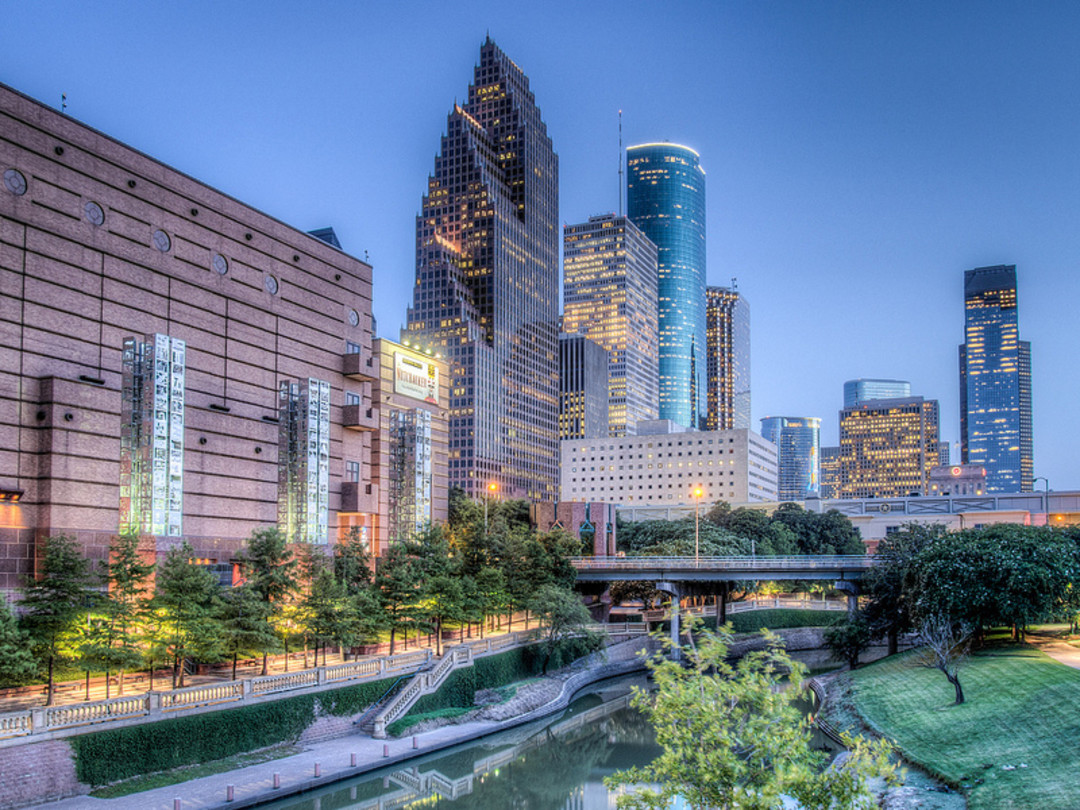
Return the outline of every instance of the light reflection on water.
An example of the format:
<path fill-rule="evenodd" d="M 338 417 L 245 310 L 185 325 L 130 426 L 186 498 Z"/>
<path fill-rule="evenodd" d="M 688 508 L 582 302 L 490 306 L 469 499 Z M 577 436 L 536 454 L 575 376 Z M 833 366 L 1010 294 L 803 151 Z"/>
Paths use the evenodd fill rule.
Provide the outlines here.
<path fill-rule="evenodd" d="M 393 810 L 400 808 L 451 808 L 461 810 L 614 810 L 616 794 L 605 789 L 602 778 L 627 767 L 646 765 L 661 753 L 652 728 L 640 713 L 628 705 L 631 685 L 645 686 L 648 682 L 644 676 L 630 676 L 596 686 L 596 691 L 578 698 L 562 715 L 405 763 L 404 767 L 388 768 L 299 796 L 262 806 L 266 810 Z M 683 810 L 677 803 L 671 810 Z"/>

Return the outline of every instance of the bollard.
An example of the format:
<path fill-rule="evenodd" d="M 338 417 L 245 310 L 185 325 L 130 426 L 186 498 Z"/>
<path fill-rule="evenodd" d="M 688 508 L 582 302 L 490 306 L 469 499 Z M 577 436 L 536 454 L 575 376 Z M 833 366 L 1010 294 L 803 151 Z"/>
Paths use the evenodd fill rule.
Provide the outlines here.
<path fill-rule="evenodd" d="M 280 789 L 280 774 L 275 772 L 273 775 L 273 789 Z"/>
<path fill-rule="evenodd" d="M 229 784 L 231 785 L 227 785 L 226 794 L 226 801 L 230 802 L 234 801 L 234 785 Z"/>
<path fill-rule="evenodd" d="M 389 746 L 388 744 L 384 744 L 383 756 L 385 757 L 389 757 Z"/>
<path fill-rule="evenodd" d="M 357 753 L 351 753 L 350 758 L 350 767 L 357 767 Z"/>
<path fill-rule="evenodd" d="M 181 806 L 181 799 L 179 798 L 174 798 L 173 802 L 173 806 L 174 810 L 180 810 Z"/>
<path fill-rule="evenodd" d="M 414 735 L 412 738 L 412 748 L 417 750 L 418 746 L 417 737 Z"/>
<path fill-rule="evenodd" d="M 316 762 L 314 765 L 314 777 L 318 778 L 321 774 L 321 770 L 320 763 Z"/>

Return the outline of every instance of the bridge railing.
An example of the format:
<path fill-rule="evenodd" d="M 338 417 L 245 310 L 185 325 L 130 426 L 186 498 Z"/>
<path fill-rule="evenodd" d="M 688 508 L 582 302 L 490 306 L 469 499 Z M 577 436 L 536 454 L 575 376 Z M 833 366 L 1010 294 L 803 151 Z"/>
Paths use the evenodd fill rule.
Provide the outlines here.
<path fill-rule="evenodd" d="M 634 571 L 657 568 L 669 570 L 725 570 L 740 571 L 833 569 L 837 568 L 854 569 L 867 569 L 874 565 L 873 557 L 865 555 L 748 556 L 693 556 L 584 557 L 571 558 L 570 563 L 575 569 L 593 571 L 607 570 L 616 571 L 621 570 Z"/>

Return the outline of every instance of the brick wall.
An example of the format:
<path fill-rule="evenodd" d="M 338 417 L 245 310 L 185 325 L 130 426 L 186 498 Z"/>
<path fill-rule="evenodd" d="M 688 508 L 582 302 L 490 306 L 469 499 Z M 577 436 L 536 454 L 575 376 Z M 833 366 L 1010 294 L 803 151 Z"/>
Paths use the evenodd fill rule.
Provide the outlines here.
<path fill-rule="evenodd" d="M 89 793 L 90 786 L 80 783 L 76 777 L 73 753 L 67 741 L 48 741 L 3 749 L 0 759 L 0 808 L 13 808 Z"/>

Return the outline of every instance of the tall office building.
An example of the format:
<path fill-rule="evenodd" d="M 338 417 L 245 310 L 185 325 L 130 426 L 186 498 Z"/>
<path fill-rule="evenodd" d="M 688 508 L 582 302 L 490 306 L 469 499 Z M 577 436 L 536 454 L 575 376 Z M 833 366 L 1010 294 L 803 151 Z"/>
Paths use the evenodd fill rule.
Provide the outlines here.
<path fill-rule="evenodd" d="M 929 473 L 939 462 L 939 408 L 937 400 L 925 400 L 921 397 L 907 397 L 863 402 L 840 412 L 840 498 L 885 498 L 924 495 L 929 492 Z"/>
<path fill-rule="evenodd" d="M 557 399 L 558 235 L 558 161 L 525 74 L 488 38 L 483 45 L 466 103 L 453 107 L 417 221 L 417 276 L 406 330 L 411 342 L 429 346 L 448 358 L 450 382 L 450 483 L 476 497 L 494 483 L 503 496 L 552 501 L 557 495 L 558 471 Z"/>
<path fill-rule="evenodd" d="M 1015 265 L 1001 265 L 965 271 L 964 279 L 965 307 L 965 343 L 959 347 L 961 443 L 962 464 L 977 464 L 987 468 L 986 492 L 991 493 L 1032 491 L 1033 481 L 1032 399 L 1031 386 L 1030 343 L 1019 339 L 1016 273 Z"/>
<path fill-rule="evenodd" d="M 564 226 L 564 302 L 563 331 L 568 334 L 580 334 L 601 345 L 608 353 L 608 433 L 612 436 L 634 435 L 636 422 L 656 420 L 658 413 L 657 285 L 658 281 L 657 248 L 632 221 L 625 217 L 609 214 L 590 218 L 586 223 Z"/>
<path fill-rule="evenodd" d="M 628 217 L 658 246 L 659 417 L 696 429 L 701 426 L 701 399 L 704 395 L 705 359 L 705 290 L 706 286 L 705 199 L 705 173 L 700 165 L 698 153 L 688 147 L 667 143 L 652 143 L 628 147 L 627 156 Z"/>
<path fill-rule="evenodd" d="M 559 356 L 560 362 L 558 422 L 560 440 L 601 438 L 609 435 L 608 354 L 602 346 L 581 335 L 564 334 L 559 335 Z"/>
<path fill-rule="evenodd" d="M 854 407 L 865 401 L 884 399 L 911 397 L 910 383 L 906 381 L 883 379 L 873 379 L 861 378 L 859 379 L 846 381 L 843 386 L 843 408 L 849 408 Z"/>
<path fill-rule="evenodd" d="M 820 447 L 820 456 L 819 467 L 820 471 L 819 486 L 819 493 L 822 501 L 839 498 L 840 486 L 841 454 L 839 446 Z"/>
<path fill-rule="evenodd" d="M 798 501 L 820 494 L 820 418 L 810 417 L 766 417 L 761 419 L 761 436 L 777 446 L 778 466 L 778 501 Z"/>
<path fill-rule="evenodd" d="M 746 429 L 750 428 L 750 322 L 749 303 L 734 288 L 708 287 L 706 293 L 706 400 L 707 404 L 706 430 Z"/>

